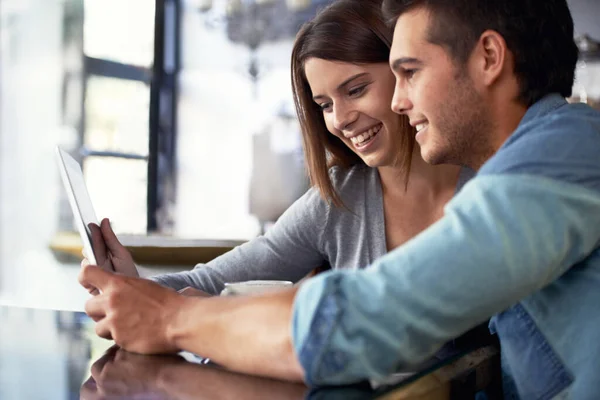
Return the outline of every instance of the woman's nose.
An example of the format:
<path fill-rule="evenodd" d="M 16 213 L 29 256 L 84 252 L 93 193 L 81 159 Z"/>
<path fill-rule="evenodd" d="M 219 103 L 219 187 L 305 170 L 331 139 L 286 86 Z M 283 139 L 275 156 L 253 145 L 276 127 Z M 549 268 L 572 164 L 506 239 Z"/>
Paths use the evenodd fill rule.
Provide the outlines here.
<path fill-rule="evenodd" d="M 333 122 L 334 126 L 337 130 L 342 131 L 347 130 L 350 125 L 357 119 L 358 112 L 342 104 L 343 105 L 334 105 L 333 114 Z"/>

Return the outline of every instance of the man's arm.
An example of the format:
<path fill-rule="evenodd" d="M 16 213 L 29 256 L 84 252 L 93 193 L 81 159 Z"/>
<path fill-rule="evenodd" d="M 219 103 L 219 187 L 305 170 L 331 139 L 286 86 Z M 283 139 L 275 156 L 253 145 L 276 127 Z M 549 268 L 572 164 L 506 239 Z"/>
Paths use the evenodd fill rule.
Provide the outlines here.
<path fill-rule="evenodd" d="M 85 266 L 78 277 L 85 288 L 97 288 L 101 293 L 87 301 L 85 309 L 87 314 L 96 321 L 96 333 L 103 338 L 112 339 L 125 350 L 145 354 L 170 353 L 186 350 L 208 358 L 225 367 L 238 372 L 297 381 L 303 380 L 303 372 L 295 356 L 291 340 L 290 320 L 295 289 L 259 296 L 192 298 L 182 296 L 151 281 L 111 273 L 94 266 Z"/>
<path fill-rule="evenodd" d="M 381 377 L 395 370 L 417 364 L 433 354 L 441 345 L 552 282 L 598 247 L 600 240 L 600 194 L 587 188 L 546 178 L 523 175 L 500 175 L 474 178 L 448 206 L 444 218 L 403 246 L 376 261 L 371 268 L 350 273 L 335 271 L 312 279 L 301 288 L 296 296 L 293 317 L 293 341 L 308 384 L 341 384 L 367 378 Z"/>
<path fill-rule="evenodd" d="M 303 377 L 302 369 L 296 358 L 291 340 L 291 329 L 290 325 L 293 301 L 297 288 L 259 296 L 232 296 L 212 298 L 199 301 L 188 301 L 179 314 L 170 332 L 174 344 L 178 347 L 204 356 L 232 370 L 257 375 L 266 376 L 295 381 L 301 381 Z"/>

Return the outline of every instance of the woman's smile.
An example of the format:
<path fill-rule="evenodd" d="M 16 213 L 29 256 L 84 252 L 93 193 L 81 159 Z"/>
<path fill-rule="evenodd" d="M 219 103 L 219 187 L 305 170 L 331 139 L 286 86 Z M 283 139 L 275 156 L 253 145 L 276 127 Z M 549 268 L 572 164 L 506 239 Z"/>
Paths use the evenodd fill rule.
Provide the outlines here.
<path fill-rule="evenodd" d="M 375 141 L 383 125 L 384 124 L 380 123 L 379 124 L 369 129 L 361 134 L 351 137 L 350 139 L 355 149 L 360 152 L 363 152 L 373 147 L 372 145 Z"/>

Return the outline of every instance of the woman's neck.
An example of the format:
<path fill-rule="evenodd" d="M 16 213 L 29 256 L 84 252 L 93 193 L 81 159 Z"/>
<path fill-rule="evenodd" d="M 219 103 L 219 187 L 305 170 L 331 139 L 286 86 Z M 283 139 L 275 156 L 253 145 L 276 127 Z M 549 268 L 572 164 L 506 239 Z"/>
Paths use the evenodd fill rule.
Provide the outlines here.
<path fill-rule="evenodd" d="M 384 194 L 396 195 L 400 195 L 408 193 L 415 193 L 435 197 L 450 190 L 455 190 L 458 180 L 461 167 L 453 165 L 431 165 L 427 163 L 421 158 L 419 145 L 415 145 L 411 162 L 410 170 L 407 183 L 404 168 L 397 166 L 390 166 L 378 167 L 378 170 Z"/>

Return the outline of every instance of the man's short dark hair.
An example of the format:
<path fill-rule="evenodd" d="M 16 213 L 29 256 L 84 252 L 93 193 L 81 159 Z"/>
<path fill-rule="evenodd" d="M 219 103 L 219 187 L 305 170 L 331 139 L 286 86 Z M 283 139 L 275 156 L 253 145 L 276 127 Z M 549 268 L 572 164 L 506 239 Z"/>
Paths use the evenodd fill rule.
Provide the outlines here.
<path fill-rule="evenodd" d="M 446 48 L 452 58 L 463 65 L 467 61 L 482 33 L 486 30 L 493 30 L 502 35 L 514 57 L 514 71 L 520 86 L 519 100 L 528 107 L 549 93 L 559 93 L 565 97 L 571 96 L 576 62 L 578 58 L 578 50 L 574 40 L 573 21 L 566 0 L 383 0 L 382 9 L 391 24 L 395 24 L 400 15 L 416 8 L 423 8 L 431 12 L 432 20 L 428 35 L 428 41 Z"/>

